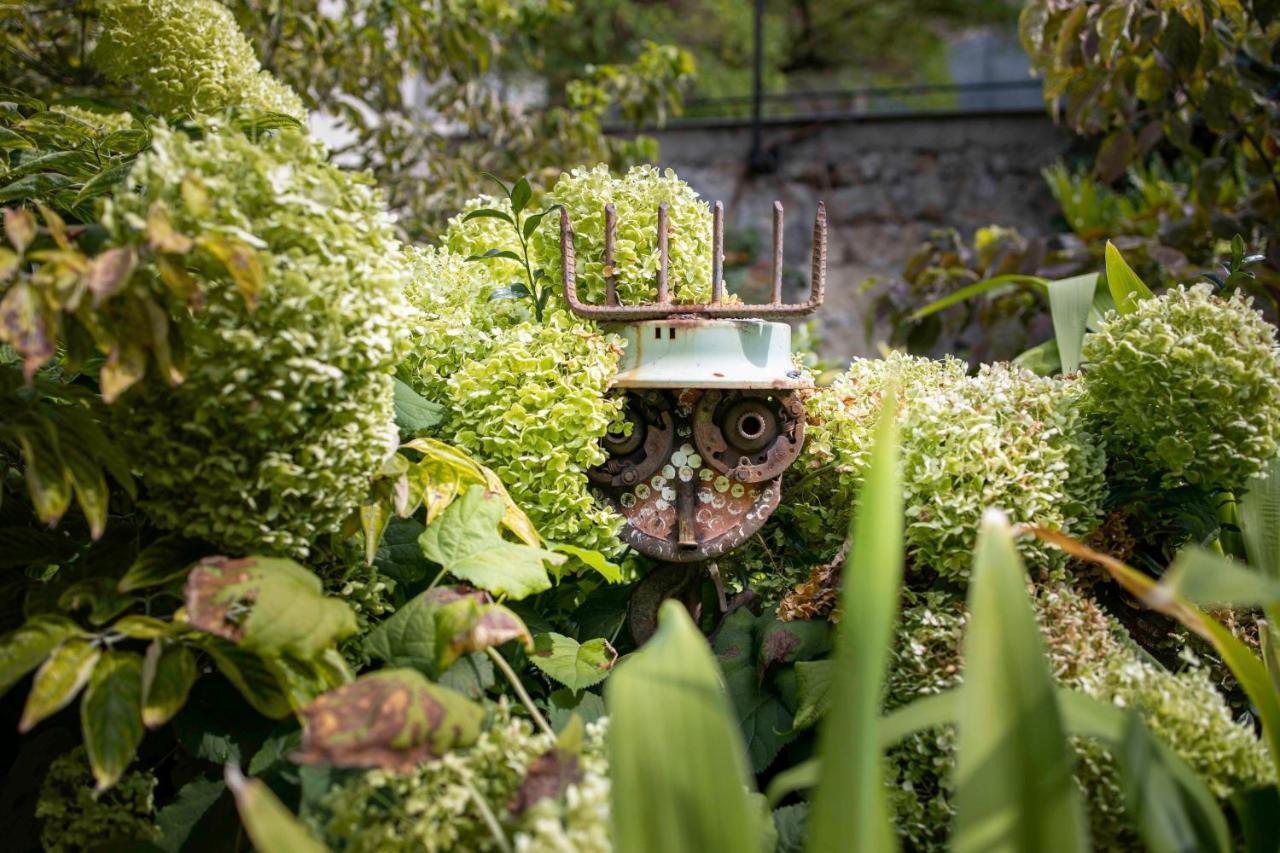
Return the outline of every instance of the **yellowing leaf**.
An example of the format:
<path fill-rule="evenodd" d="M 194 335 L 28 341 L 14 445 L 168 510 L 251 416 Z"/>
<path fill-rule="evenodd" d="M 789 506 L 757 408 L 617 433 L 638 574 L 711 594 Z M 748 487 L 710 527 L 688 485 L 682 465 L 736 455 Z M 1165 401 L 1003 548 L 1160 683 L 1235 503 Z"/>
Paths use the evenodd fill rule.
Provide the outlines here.
<path fill-rule="evenodd" d="M 234 797 L 238 812 L 255 849 L 261 853 L 326 853 L 327 848 L 313 837 L 305 827 L 284 807 L 264 783 L 256 779 L 247 779 L 235 765 L 228 763 L 225 769 L 225 780 Z"/>
<path fill-rule="evenodd" d="M 195 656 L 183 645 L 155 640 L 148 646 L 142 671 L 142 719 L 147 728 L 157 728 L 170 720 L 182 707 L 197 676 Z"/>
<path fill-rule="evenodd" d="M 21 626 L 0 638 L 0 696 L 47 658 L 52 651 L 68 638 L 84 634 L 83 630 L 72 621 L 61 616 L 50 614 L 42 614 L 33 617 Z"/>
<path fill-rule="evenodd" d="M 353 683 L 322 695 L 302 711 L 304 730 L 301 750 L 292 757 L 299 763 L 328 765 L 338 767 L 378 767 L 395 772 L 406 773 L 423 761 L 441 756 L 451 749 L 468 746 L 478 737 L 484 714 L 482 708 L 453 690 L 429 682 L 420 673 L 411 669 L 389 669 L 362 676 Z"/>
<path fill-rule="evenodd" d="M 142 718 L 142 661 L 138 654 L 112 651 L 105 654 L 94 670 L 81 707 L 82 732 L 89 761 L 100 791 L 111 788 L 131 762 L 144 734 Z"/>
<path fill-rule="evenodd" d="M 67 639 L 53 651 L 37 671 L 19 725 L 19 731 L 25 733 L 41 721 L 65 707 L 74 700 L 89 679 L 101 655 L 100 647 L 89 638 L 74 636 Z"/>
<path fill-rule="evenodd" d="M 201 247 L 220 261 L 226 269 L 248 304 L 254 305 L 264 283 L 265 275 L 257 254 L 252 247 L 243 242 L 217 234 L 201 236 L 199 243 Z"/>
<path fill-rule="evenodd" d="M 4 226 L 6 235 L 10 243 L 19 253 L 23 253 L 35 238 L 37 226 L 35 218 L 31 211 L 25 208 L 15 207 L 4 208 Z"/>

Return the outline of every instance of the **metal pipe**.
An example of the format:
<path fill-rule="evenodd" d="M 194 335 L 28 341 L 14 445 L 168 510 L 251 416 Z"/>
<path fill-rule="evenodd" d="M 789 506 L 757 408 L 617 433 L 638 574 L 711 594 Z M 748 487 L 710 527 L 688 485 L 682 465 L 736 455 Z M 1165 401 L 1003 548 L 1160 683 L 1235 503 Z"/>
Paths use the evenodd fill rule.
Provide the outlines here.
<path fill-rule="evenodd" d="M 724 294 L 723 267 L 723 221 L 724 211 L 722 201 L 716 201 L 713 209 L 712 284 L 712 304 L 721 304 Z"/>
<path fill-rule="evenodd" d="M 773 205 L 773 243 L 771 293 L 771 304 L 782 305 L 782 297 L 784 241 L 783 228 L 784 220 L 783 207 L 780 201 L 775 201 Z"/>
<path fill-rule="evenodd" d="M 604 259 L 604 271 L 606 286 L 606 293 L 605 304 L 611 306 L 618 306 L 617 289 L 617 275 L 615 267 L 616 211 L 615 205 L 610 203 L 605 206 L 605 236 Z"/>
<path fill-rule="evenodd" d="M 657 234 L 659 261 L 657 284 L 657 302 L 661 305 L 667 305 L 670 301 L 668 289 L 668 233 L 667 202 L 661 202 L 658 207 Z"/>

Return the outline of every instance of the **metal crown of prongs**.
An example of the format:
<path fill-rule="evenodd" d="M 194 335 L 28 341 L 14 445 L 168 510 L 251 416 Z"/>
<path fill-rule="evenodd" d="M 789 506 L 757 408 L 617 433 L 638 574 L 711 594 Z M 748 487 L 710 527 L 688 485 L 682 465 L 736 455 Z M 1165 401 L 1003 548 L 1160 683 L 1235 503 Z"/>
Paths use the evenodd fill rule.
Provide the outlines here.
<path fill-rule="evenodd" d="M 666 203 L 658 205 L 658 244 L 657 302 L 628 306 L 619 303 L 614 255 L 617 219 L 613 204 L 605 206 L 604 264 L 606 289 L 604 305 L 584 304 L 577 297 L 573 227 L 565 210 L 561 209 L 561 250 L 564 298 L 570 309 L 581 317 L 616 325 L 627 346 L 612 386 L 624 394 L 627 427 L 604 436 L 608 459 L 587 473 L 594 487 L 626 520 L 621 537 L 639 552 L 677 565 L 712 560 L 756 533 L 779 504 L 782 473 L 797 457 L 803 444 L 806 416 L 798 390 L 808 382 L 792 361 L 789 325 L 767 319 L 802 316 L 816 311 L 824 299 L 827 229 L 825 206 L 820 202 L 814 222 L 810 292 L 805 303 L 782 302 L 783 208 L 774 202 L 771 302 L 762 305 L 725 302 L 723 274 L 723 204 L 714 206 L 711 303 L 672 304 L 668 284 L 668 219 Z M 679 566 L 668 566 L 646 574 L 632 602 L 630 625 L 638 641 L 651 633 L 660 599 L 678 594 L 695 611 L 695 576 Z"/>

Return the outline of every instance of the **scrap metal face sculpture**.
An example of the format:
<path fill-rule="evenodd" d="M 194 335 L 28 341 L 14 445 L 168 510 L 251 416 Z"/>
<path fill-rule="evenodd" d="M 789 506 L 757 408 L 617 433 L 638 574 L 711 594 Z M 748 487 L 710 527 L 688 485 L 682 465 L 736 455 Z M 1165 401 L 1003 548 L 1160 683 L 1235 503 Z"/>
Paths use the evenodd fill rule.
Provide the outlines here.
<path fill-rule="evenodd" d="M 606 435 L 602 443 L 610 457 L 587 474 L 597 493 L 626 519 L 621 538 L 638 551 L 668 564 L 709 561 L 744 542 L 762 526 L 780 502 L 782 473 L 800 455 L 807 418 L 798 390 L 808 383 L 792 362 L 789 325 L 773 319 L 806 315 L 818 309 L 824 298 L 827 230 L 825 208 L 820 202 L 814 224 L 810 294 L 806 302 L 786 304 L 782 300 L 783 210 L 774 202 L 771 302 L 763 305 L 725 301 L 723 274 L 723 205 L 714 207 L 711 303 L 671 304 L 668 286 L 668 224 L 666 204 L 659 204 L 657 302 L 628 306 L 619 304 L 614 259 L 616 213 L 613 204 L 605 207 L 605 248 L 606 292 L 604 305 L 582 304 L 576 292 L 573 230 L 566 211 L 561 209 L 561 246 L 564 296 L 570 309 L 580 317 L 608 324 L 626 340 L 626 349 L 613 387 L 625 396 L 625 416 L 630 428 Z M 685 584 L 688 573 L 671 568 L 646 575 L 645 583 Z M 647 614 L 638 626 L 633 611 L 633 633 L 650 631 Z"/>

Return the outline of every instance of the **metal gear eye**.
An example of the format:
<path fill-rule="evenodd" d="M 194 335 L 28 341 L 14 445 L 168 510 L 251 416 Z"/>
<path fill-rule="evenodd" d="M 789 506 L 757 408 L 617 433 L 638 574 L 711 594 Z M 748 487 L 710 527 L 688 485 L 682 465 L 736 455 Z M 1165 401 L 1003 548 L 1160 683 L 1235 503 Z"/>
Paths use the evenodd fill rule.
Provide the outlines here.
<path fill-rule="evenodd" d="M 779 476 L 797 457 L 803 444 L 805 420 L 803 405 L 795 393 L 784 391 L 742 390 L 711 390 L 702 396 L 694 413 L 694 436 L 699 451 L 712 468 L 739 483 L 759 483 Z"/>

